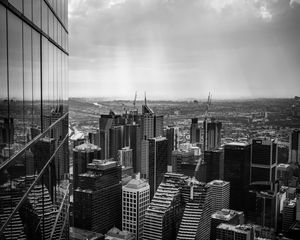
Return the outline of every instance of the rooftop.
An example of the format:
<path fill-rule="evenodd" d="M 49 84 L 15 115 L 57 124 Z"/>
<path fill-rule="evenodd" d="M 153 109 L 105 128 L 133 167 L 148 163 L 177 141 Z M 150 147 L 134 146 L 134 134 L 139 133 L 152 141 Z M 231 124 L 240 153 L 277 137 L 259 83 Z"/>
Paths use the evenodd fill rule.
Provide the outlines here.
<path fill-rule="evenodd" d="M 230 183 L 222 180 L 214 180 L 208 183 L 210 185 L 220 186 L 224 186 Z"/>
<path fill-rule="evenodd" d="M 93 162 L 88 164 L 88 169 L 92 169 L 105 170 L 110 168 L 115 167 L 117 166 L 117 162 L 112 160 L 113 159 L 108 159 L 102 160 L 94 159 Z"/>
<path fill-rule="evenodd" d="M 86 142 L 86 143 L 79 145 L 75 147 L 75 150 L 80 151 L 86 151 L 97 150 L 101 150 L 101 148 L 93 144 Z"/>
<path fill-rule="evenodd" d="M 226 143 L 226 146 L 242 146 L 244 147 L 250 144 L 243 142 L 232 142 L 230 143 Z"/>
<path fill-rule="evenodd" d="M 236 216 L 244 213 L 241 211 L 237 211 L 229 209 L 223 209 L 220 211 L 218 211 L 213 214 L 212 215 L 211 217 L 215 219 L 218 219 L 228 221 L 232 219 Z"/>
<path fill-rule="evenodd" d="M 127 184 L 127 185 L 124 186 L 125 190 L 127 188 L 135 189 L 139 189 L 149 186 L 149 185 L 145 180 L 141 179 L 134 179 L 130 180 Z"/>

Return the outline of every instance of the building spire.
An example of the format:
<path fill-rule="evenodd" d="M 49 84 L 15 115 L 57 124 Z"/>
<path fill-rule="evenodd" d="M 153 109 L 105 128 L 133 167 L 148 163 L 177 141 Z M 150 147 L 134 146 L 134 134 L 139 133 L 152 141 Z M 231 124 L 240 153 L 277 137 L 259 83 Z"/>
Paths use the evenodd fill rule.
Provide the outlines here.
<path fill-rule="evenodd" d="M 145 100 L 145 107 L 147 105 L 146 92 L 147 91 L 144 92 L 145 98 L 144 102 Z"/>

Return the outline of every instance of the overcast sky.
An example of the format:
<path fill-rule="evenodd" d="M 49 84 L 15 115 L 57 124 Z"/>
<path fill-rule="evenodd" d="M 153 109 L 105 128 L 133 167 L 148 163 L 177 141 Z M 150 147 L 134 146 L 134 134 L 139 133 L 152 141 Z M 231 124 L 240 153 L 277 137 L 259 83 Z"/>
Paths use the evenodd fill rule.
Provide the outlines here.
<path fill-rule="evenodd" d="M 138 91 L 138 99 L 142 99 L 145 90 L 149 99 L 159 99 L 206 98 L 210 90 L 215 99 L 269 97 L 292 97 L 300 94 L 300 0 L 291 1 L 287 0 L 69 0 L 70 86 L 70 97 L 105 97 L 133 99 L 135 91 Z"/>

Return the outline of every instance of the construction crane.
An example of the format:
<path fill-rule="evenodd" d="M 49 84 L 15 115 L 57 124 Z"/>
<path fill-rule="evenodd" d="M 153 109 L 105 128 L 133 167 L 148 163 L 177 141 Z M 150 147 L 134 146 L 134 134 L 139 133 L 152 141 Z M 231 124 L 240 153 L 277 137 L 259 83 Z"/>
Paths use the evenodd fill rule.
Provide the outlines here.
<path fill-rule="evenodd" d="M 212 96 L 212 95 L 209 91 L 207 102 L 206 101 L 205 113 L 204 118 L 207 119 L 208 117 L 208 112 L 211 104 Z"/>
<path fill-rule="evenodd" d="M 204 118 L 204 141 L 203 143 L 204 147 L 203 145 L 204 150 L 207 150 L 207 139 L 208 141 L 207 136 L 208 135 L 207 128 L 208 123 L 207 119 L 208 117 L 208 113 L 211 103 L 212 95 L 209 91 L 208 98 L 206 104 Z"/>

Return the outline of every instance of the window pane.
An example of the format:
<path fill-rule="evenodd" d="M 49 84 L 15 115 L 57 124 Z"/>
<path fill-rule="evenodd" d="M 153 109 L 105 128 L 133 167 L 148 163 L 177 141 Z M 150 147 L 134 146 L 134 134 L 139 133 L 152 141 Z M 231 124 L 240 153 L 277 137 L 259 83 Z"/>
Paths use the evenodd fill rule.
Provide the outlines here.
<path fill-rule="evenodd" d="M 49 22 L 49 35 L 53 40 L 53 19 L 54 21 L 53 17 L 54 17 L 52 12 L 50 11 L 48 12 Z"/>
<path fill-rule="evenodd" d="M 22 2 L 24 1 L 20 0 L 9 0 L 9 4 L 10 2 L 18 11 L 22 12 Z"/>
<path fill-rule="evenodd" d="M 54 48 L 53 44 L 49 42 L 49 86 L 48 92 L 49 90 L 49 99 L 50 111 L 53 107 L 54 103 L 53 99 L 54 100 L 53 86 L 54 84 L 54 59 L 53 54 Z"/>
<path fill-rule="evenodd" d="M 57 41 L 57 20 L 55 16 L 54 19 L 54 37 L 53 39 L 56 43 Z"/>
<path fill-rule="evenodd" d="M 39 27 L 41 27 L 41 0 L 33 0 L 33 22 Z"/>
<path fill-rule="evenodd" d="M 32 20 L 32 0 L 25 0 L 24 3 L 24 14 L 28 19 Z"/>
<path fill-rule="evenodd" d="M 19 144 L 24 144 L 24 134 L 25 136 L 23 117 L 23 72 L 22 49 L 22 24 L 21 20 L 14 15 L 8 11 L 8 55 L 9 59 L 8 63 L 9 73 L 9 98 L 10 102 L 9 105 L 10 115 L 13 119 L 14 139 L 14 143 Z M 19 146 L 15 145 L 12 150 L 12 152 L 16 152 Z"/>
<path fill-rule="evenodd" d="M 54 103 L 54 107 L 53 105 L 54 109 L 55 109 L 57 105 L 58 96 L 57 87 L 57 62 L 58 64 L 57 57 L 57 49 L 54 45 L 54 76 L 53 89 L 54 87 L 53 91 Z"/>
<path fill-rule="evenodd" d="M 44 36 L 42 39 L 42 65 L 43 69 L 42 74 L 42 86 L 43 104 L 43 115 L 49 115 L 50 113 L 49 96 L 49 50 L 48 41 Z"/>
<path fill-rule="evenodd" d="M 41 79 L 40 58 L 40 34 L 33 30 L 32 31 L 33 53 L 32 58 L 33 56 L 33 109 L 33 123 L 36 129 L 39 130 L 41 126 Z"/>
<path fill-rule="evenodd" d="M 48 7 L 44 1 L 42 1 L 42 29 L 47 35 L 48 33 Z"/>
<path fill-rule="evenodd" d="M 33 122 L 33 114 L 32 93 L 33 95 L 32 88 L 32 55 L 32 34 L 31 29 L 27 24 L 23 24 L 23 40 L 24 68 L 24 120 L 26 128 L 26 138 L 27 142 L 31 140 L 32 138 L 31 133 L 31 129 Z"/>
<path fill-rule="evenodd" d="M 12 141 L 13 137 L 10 137 L 8 115 L 8 100 L 7 77 L 7 57 L 6 34 L 6 10 L 0 4 L 0 61 L 0 81 L 1 85 L 0 90 L 0 151 L 9 144 L 10 141 Z M 1 155 L 0 158 L 0 163 L 4 160 Z M 1 171 L 0 174 L 1 176 Z"/>

